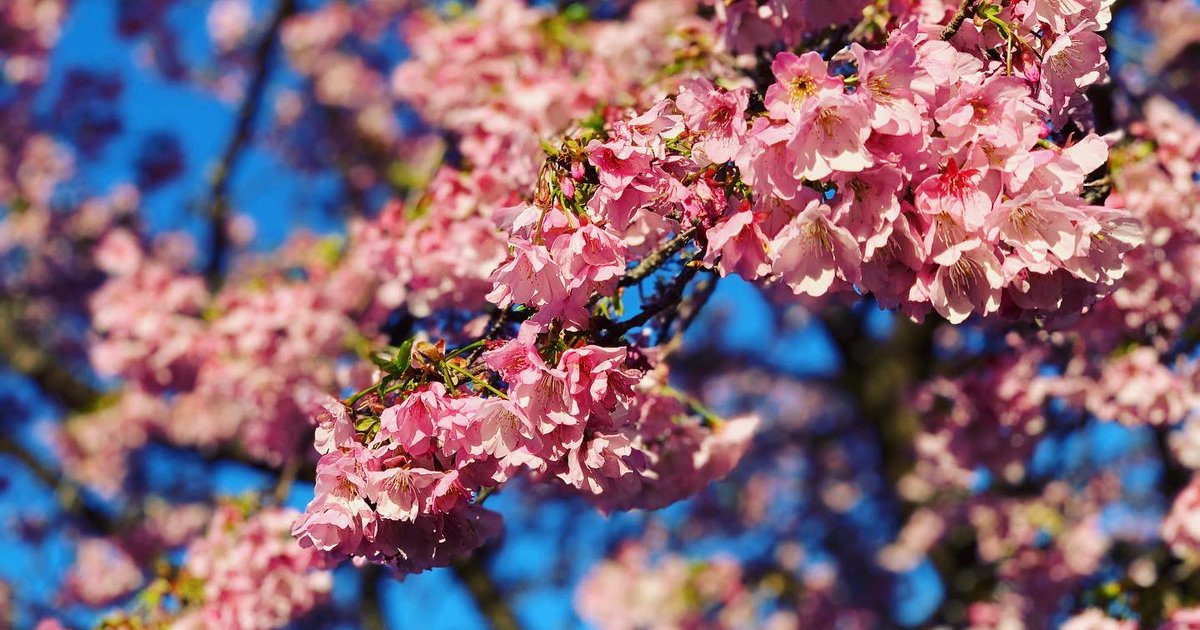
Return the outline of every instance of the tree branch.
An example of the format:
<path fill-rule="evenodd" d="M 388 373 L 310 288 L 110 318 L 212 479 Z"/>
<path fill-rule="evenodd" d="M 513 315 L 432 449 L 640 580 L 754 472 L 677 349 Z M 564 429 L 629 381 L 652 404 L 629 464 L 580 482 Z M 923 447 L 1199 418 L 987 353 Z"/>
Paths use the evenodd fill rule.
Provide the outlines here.
<path fill-rule="evenodd" d="M 384 630 L 386 626 L 384 619 L 379 592 L 383 575 L 379 565 L 369 564 L 360 570 L 360 589 L 359 622 L 362 630 Z"/>
<path fill-rule="evenodd" d="M 503 594 L 488 571 L 481 556 L 476 553 L 465 558 L 455 561 L 452 567 L 457 576 L 470 593 L 492 630 L 521 630 L 521 626 Z"/>
<path fill-rule="evenodd" d="M 10 435 L 11 431 L 2 431 L 0 435 L 0 453 L 14 458 L 30 471 L 33 476 L 54 493 L 63 511 L 79 518 L 93 531 L 107 533 L 113 530 L 114 524 L 108 516 L 88 505 L 84 499 L 84 489 L 79 485 L 65 478 L 61 474 L 45 464 Z"/>
<path fill-rule="evenodd" d="M 974 14 L 977 0 L 961 0 L 959 8 L 946 27 L 942 31 L 940 36 L 942 40 L 949 40 L 956 34 L 965 20 Z"/>
<path fill-rule="evenodd" d="M 206 273 L 211 287 L 220 285 L 223 263 L 229 243 L 228 224 L 229 205 L 228 198 L 229 179 L 250 138 L 254 120 L 260 108 L 271 67 L 271 60 L 278 43 L 278 34 L 283 21 L 296 11 L 296 0 L 281 0 L 255 50 L 254 57 L 255 68 L 245 97 L 238 111 L 233 133 L 213 173 L 209 189 L 210 249 Z"/>
<path fill-rule="evenodd" d="M 664 289 L 650 301 L 643 305 L 641 312 L 628 320 L 617 322 L 607 322 L 604 326 L 605 330 L 599 338 L 606 343 L 612 343 L 631 330 L 645 324 L 668 308 L 678 305 L 683 296 L 685 289 L 700 269 L 698 264 L 704 255 L 703 247 L 685 266 L 682 272 Z"/>
<path fill-rule="evenodd" d="M 882 469 L 893 488 L 913 467 L 912 439 L 920 427 L 920 421 L 906 400 L 911 387 L 932 373 L 934 317 L 928 317 L 920 324 L 898 315 L 891 335 L 882 347 L 868 338 L 863 329 L 861 318 L 848 309 L 832 309 L 820 319 L 834 341 L 843 360 L 841 375 L 842 386 L 858 404 L 861 414 L 878 434 Z M 906 512 L 912 508 L 900 502 Z"/>
<path fill-rule="evenodd" d="M 32 334 L 22 326 L 23 308 L 18 300 L 2 300 L 0 304 L 0 358 L 13 370 L 31 379 L 44 392 L 57 399 L 70 409 L 79 410 L 88 408 L 100 398 L 100 392 L 78 379 L 40 344 Z"/>
<path fill-rule="evenodd" d="M 682 231 L 669 241 L 665 243 L 656 250 L 647 255 L 638 265 L 619 281 L 619 287 L 625 287 L 635 285 L 650 275 L 669 259 L 673 255 L 683 249 L 698 231 L 695 226 Z"/>

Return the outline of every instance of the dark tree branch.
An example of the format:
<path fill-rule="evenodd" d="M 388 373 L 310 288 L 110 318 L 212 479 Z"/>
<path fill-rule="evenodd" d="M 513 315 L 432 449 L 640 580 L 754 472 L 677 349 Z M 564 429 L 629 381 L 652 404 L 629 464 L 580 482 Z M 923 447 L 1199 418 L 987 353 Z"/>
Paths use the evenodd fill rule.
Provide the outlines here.
<path fill-rule="evenodd" d="M 521 630 L 521 626 L 506 599 L 488 571 L 480 554 L 476 553 L 468 557 L 457 560 L 453 565 L 454 572 L 470 593 L 492 630 Z"/>
<path fill-rule="evenodd" d="M 698 282 L 691 295 L 680 303 L 679 308 L 670 313 L 663 323 L 660 331 L 662 338 L 666 338 L 674 324 L 675 331 L 664 345 L 666 352 L 671 353 L 681 345 L 684 335 L 704 308 L 715 291 L 719 277 L 715 270 L 709 269 L 708 277 Z"/>
<path fill-rule="evenodd" d="M 1176 460 L 1170 447 L 1170 435 L 1171 431 L 1169 426 L 1154 426 L 1155 445 L 1159 452 L 1163 469 L 1159 482 L 1159 486 L 1165 498 L 1170 501 L 1181 492 L 1191 482 L 1193 472 Z"/>
<path fill-rule="evenodd" d="M 63 511 L 80 519 L 89 530 L 101 533 L 111 533 L 115 528 L 115 523 L 106 515 L 87 504 L 84 498 L 84 488 L 66 478 L 39 459 L 11 436 L 9 431 L 0 432 L 0 454 L 7 455 L 21 463 L 33 476 L 54 493 Z"/>
<path fill-rule="evenodd" d="M 296 11 L 296 0 L 281 0 L 254 52 L 253 60 L 254 70 L 244 99 L 238 111 L 233 133 L 213 172 L 208 195 L 208 210 L 210 222 L 210 250 L 206 272 L 210 285 L 216 288 L 220 283 L 224 259 L 229 245 L 228 222 L 229 208 L 228 191 L 229 179 L 250 140 L 254 121 L 259 111 L 272 65 L 271 61 L 278 44 L 278 34 L 283 21 Z"/>
<path fill-rule="evenodd" d="M 604 325 L 605 331 L 599 336 L 604 343 L 612 343 L 633 329 L 643 325 L 664 311 L 679 304 L 688 285 L 701 268 L 699 264 L 704 255 L 703 247 L 685 266 L 676 278 L 647 303 L 643 305 L 642 310 L 636 315 L 630 319 L 618 322 L 609 322 Z"/>
<path fill-rule="evenodd" d="M 929 316 L 923 323 L 915 323 L 903 316 L 897 316 L 891 337 L 883 343 L 872 340 L 865 332 L 860 317 L 848 309 L 831 309 L 821 320 L 836 344 L 843 361 L 841 373 L 842 386 L 857 402 L 863 416 L 878 434 L 883 470 L 893 487 L 911 470 L 914 462 L 910 444 L 921 424 L 907 401 L 911 387 L 933 372 L 933 332 L 937 319 Z"/>
<path fill-rule="evenodd" d="M 660 267 L 672 256 L 684 248 L 698 232 L 697 228 L 693 227 L 684 230 L 645 257 L 638 265 L 619 281 L 619 287 L 629 287 L 637 284 L 650 275 Z"/>
<path fill-rule="evenodd" d="M 974 15 L 977 0 L 961 0 L 958 10 L 954 15 L 951 20 L 943 30 L 940 36 L 942 40 L 948 40 L 954 37 L 965 20 Z"/>
<path fill-rule="evenodd" d="M 42 391 L 58 400 L 68 408 L 74 410 L 86 409 L 96 403 L 102 395 L 97 390 L 82 382 L 41 344 L 22 324 L 24 320 L 22 305 L 18 300 L 0 300 L 0 358 L 13 370 L 31 379 Z"/>
<path fill-rule="evenodd" d="M 359 605 L 359 622 L 362 630 L 384 630 L 386 626 L 383 614 L 380 595 L 381 582 L 384 576 L 381 567 L 370 563 L 360 571 L 361 589 L 361 599 Z"/>

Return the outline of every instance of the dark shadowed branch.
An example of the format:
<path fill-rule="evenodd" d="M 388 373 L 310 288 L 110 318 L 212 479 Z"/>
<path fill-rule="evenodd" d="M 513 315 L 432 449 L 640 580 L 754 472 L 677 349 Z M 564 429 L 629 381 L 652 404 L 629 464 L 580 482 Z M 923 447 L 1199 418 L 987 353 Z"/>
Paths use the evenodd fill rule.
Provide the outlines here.
<path fill-rule="evenodd" d="M 453 566 L 455 573 L 474 599 L 482 615 L 487 621 L 492 630 L 520 630 L 521 626 L 508 604 L 507 600 L 490 574 L 481 553 L 476 553 L 468 557 L 456 561 Z"/>
<path fill-rule="evenodd" d="M 109 517 L 86 503 L 83 488 L 77 484 L 65 478 L 58 472 L 43 462 L 11 436 L 11 431 L 2 431 L 0 435 L 0 454 L 9 456 L 17 460 L 39 481 L 54 493 L 64 512 L 78 518 L 91 531 L 106 533 L 113 531 L 115 524 Z"/>
<path fill-rule="evenodd" d="M 283 21 L 296 11 L 296 0 L 281 0 L 254 52 L 253 59 L 253 73 L 244 99 L 238 111 L 234 126 L 234 131 L 213 172 L 208 195 L 208 211 L 210 223 L 210 250 L 206 272 L 211 286 L 216 286 L 220 283 L 222 268 L 229 244 L 228 222 L 229 208 L 228 191 L 229 179 L 251 138 L 254 120 L 260 110 L 275 51 L 278 46 L 278 34 Z"/>
<path fill-rule="evenodd" d="M 51 354 L 23 324 L 25 320 L 23 306 L 18 300 L 0 299 L 0 359 L 12 370 L 29 378 L 46 394 L 56 399 L 69 409 L 76 410 L 88 408 L 100 398 L 100 392 L 79 380 L 64 364 Z"/>
<path fill-rule="evenodd" d="M 949 40 L 957 33 L 964 21 L 974 14 L 977 0 L 961 0 L 958 10 L 954 15 L 951 20 L 943 30 L 940 35 L 942 40 Z"/>
<path fill-rule="evenodd" d="M 896 316 L 894 329 L 888 340 L 876 341 L 866 334 L 861 317 L 847 309 L 829 309 L 822 322 L 836 344 L 843 361 L 841 376 L 843 387 L 858 403 L 860 413 L 876 432 L 879 440 L 882 469 L 893 487 L 911 470 L 914 463 L 911 445 L 920 423 L 907 398 L 913 386 L 933 373 L 933 333 L 937 319 L 929 316 L 924 322 L 916 323 L 903 316 Z"/>
<path fill-rule="evenodd" d="M 360 578 L 361 598 L 359 604 L 359 623 L 362 630 L 384 630 L 386 626 L 383 614 L 380 596 L 381 583 L 384 577 L 381 566 L 370 564 L 360 570 Z"/>

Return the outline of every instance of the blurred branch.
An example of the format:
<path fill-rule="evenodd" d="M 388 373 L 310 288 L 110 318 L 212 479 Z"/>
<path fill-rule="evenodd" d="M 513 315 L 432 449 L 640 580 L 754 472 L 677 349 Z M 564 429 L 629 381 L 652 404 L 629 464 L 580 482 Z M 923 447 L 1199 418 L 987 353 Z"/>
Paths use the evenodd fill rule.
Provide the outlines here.
<path fill-rule="evenodd" d="M 278 504 L 283 504 L 287 499 L 303 463 L 302 457 L 298 456 L 292 456 L 286 461 L 272 494 L 273 500 Z"/>
<path fill-rule="evenodd" d="M 454 562 L 453 569 L 463 585 L 467 588 L 483 616 L 493 630 L 521 630 L 521 626 L 499 588 L 488 571 L 480 554 L 476 553 Z"/>
<path fill-rule="evenodd" d="M 1154 435 L 1156 447 L 1159 451 L 1159 455 L 1163 469 L 1159 482 L 1160 489 L 1167 500 L 1173 500 L 1190 482 L 1192 478 L 1192 471 L 1183 465 L 1176 459 L 1170 446 L 1170 438 L 1171 430 L 1169 426 L 1160 425 L 1154 427 Z"/>
<path fill-rule="evenodd" d="M 369 564 L 360 571 L 361 589 L 361 598 L 359 608 L 359 619 L 361 630 L 384 630 L 386 626 L 384 620 L 379 592 L 383 575 L 379 565 Z"/>
<path fill-rule="evenodd" d="M 954 37 L 965 20 L 974 14 L 977 0 L 961 0 L 958 10 L 947 25 L 940 34 L 941 40 L 948 40 Z"/>
<path fill-rule="evenodd" d="M 19 461 L 33 476 L 54 493 L 63 511 L 78 517 L 91 529 L 98 532 L 111 532 L 114 527 L 113 521 L 106 515 L 90 506 L 85 502 L 81 486 L 64 477 L 39 459 L 11 436 L 11 431 L 2 431 L 0 435 L 0 454 L 7 455 Z"/>
<path fill-rule="evenodd" d="M 229 245 L 228 222 L 229 208 L 228 191 L 229 179 L 250 139 L 253 124 L 261 105 L 271 67 L 271 60 L 278 45 L 278 33 L 284 20 L 297 11 L 296 0 L 281 0 L 256 47 L 253 58 L 254 70 L 244 99 L 238 111 L 233 133 L 213 173 L 209 191 L 210 249 L 206 274 L 212 287 L 220 285 L 223 262 Z"/>
<path fill-rule="evenodd" d="M 23 325 L 23 308 L 18 300 L 0 300 L 0 358 L 14 371 L 24 375 L 34 381 L 43 392 L 57 399 L 70 409 L 78 410 L 88 408 L 98 400 L 101 394 L 89 385 L 82 382 L 37 340 L 37 335 L 30 334 Z"/>
<path fill-rule="evenodd" d="M 829 309 L 821 320 L 834 341 L 842 358 L 841 385 L 856 401 L 862 414 L 878 435 L 882 468 L 893 489 L 914 465 L 911 445 L 920 425 L 919 419 L 908 403 L 907 398 L 912 387 L 933 372 L 933 331 L 938 320 L 931 316 L 919 324 L 899 314 L 895 318 L 895 326 L 889 338 L 884 343 L 870 339 L 863 327 L 862 318 L 848 309 Z M 906 512 L 911 508 L 898 496 Z"/>
<path fill-rule="evenodd" d="M 62 404 L 68 412 L 81 412 L 93 408 L 104 394 L 81 380 L 65 365 L 65 361 L 55 355 L 37 340 L 37 335 L 31 333 L 22 326 L 23 316 L 22 304 L 15 300 L 0 300 L 0 359 L 14 371 L 32 380 L 44 394 Z M 279 469 L 254 459 L 240 449 L 226 445 L 211 451 L 199 450 L 210 461 L 225 460 L 239 462 L 270 473 L 279 473 Z M 310 480 L 316 478 L 314 469 L 300 456 L 296 461 L 292 479 Z M 45 469 L 37 475 L 44 480 L 58 479 L 57 474 Z M 13 454 L 1 444 L 0 450 Z"/>

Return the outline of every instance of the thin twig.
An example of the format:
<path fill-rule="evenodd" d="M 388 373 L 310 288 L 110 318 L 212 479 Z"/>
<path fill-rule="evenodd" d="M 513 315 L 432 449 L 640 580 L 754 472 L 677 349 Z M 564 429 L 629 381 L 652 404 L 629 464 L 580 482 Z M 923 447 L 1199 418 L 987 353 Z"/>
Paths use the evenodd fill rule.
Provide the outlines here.
<path fill-rule="evenodd" d="M 605 330 L 600 339 L 607 343 L 612 343 L 631 330 L 645 324 L 668 308 L 678 304 L 684 294 L 685 289 L 701 268 L 699 264 L 704 257 L 705 251 L 702 243 L 701 249 L 686 263 L 682 272 L 664 289 L 642 308 L 641 312 L 628 320 L 617 322 L 610 322 L 605 326 Z"/>
<path fill-rule="evenodd" d="M 959 8 L 948 24 L 943 30 L 940 36 L 942 40 L 949 40 L 956 34 L 965 20 L 974 14 L 977 0 L 961 0 Z"/>
<path fill-rule="evenodd" d="M 709 270 L 710 277 L 698 283 L 692 294 L 680 307 L 672 319 L 678 322 L 678 326 L 668 342 L 663 345 L 665 354 L 671 354 L 681 346 L 684 335 L 699 314 L 704 308 L 715 291 L 719 277 L 715 271 Z M 668 325 L 663 327 L 664 337 L 673 322 L 668 322 Z"/>
<path fill-rule="evenodd" d="M 634 285 L 640 282 L 662 266 L 670 257 L 684 248 L 698 232 L 697 228 L 693 227 L 683 230 L 672 239 L 649 254 L 632 270 L 619 281 L 619 286 L 626 287 Z"/>

